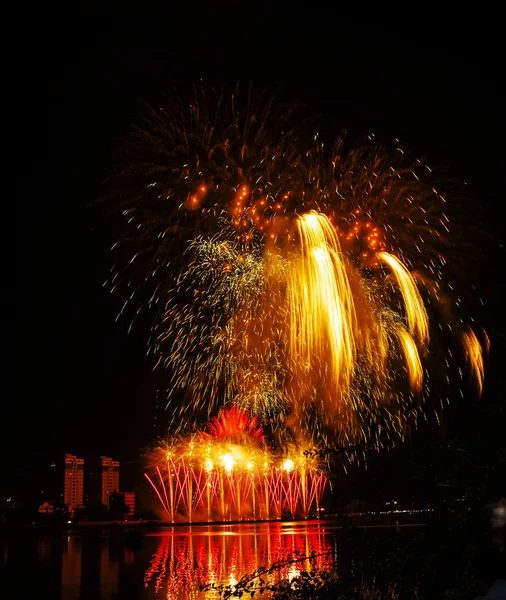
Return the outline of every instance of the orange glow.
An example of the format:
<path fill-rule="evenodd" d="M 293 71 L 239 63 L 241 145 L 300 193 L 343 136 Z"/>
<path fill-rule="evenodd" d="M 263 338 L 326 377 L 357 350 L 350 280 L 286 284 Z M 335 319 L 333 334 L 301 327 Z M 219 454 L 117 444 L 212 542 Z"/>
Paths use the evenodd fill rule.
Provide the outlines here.
<path fill-rule="evenodd" d="M 288 472 L 292 471 L 293 470 L 295 465 L 292 459 L 286 459 L 283 463 L 283 469 Z"/>
<path fill-rule="evenodd" d="M 405 359 L 411 385 L 412 389 L 419 391 L 421 388 L 423 381 L 423 369 L 418 350 L 414 341 L 410 334 L 402 327 L 398 327 L 397 332 L 399 341 L 401 345 Z"/>
<path fill-rule="evenodd" d="M 484 379 L 484 369 L 483 348 L 478 339 L 474 331 L 471 328 L 468 332 L 464 332 L 463 337 L 463 344 L 467 359 L 476 382 L 480 395 L 482 391 Z M 488 350 L 488 337 L 486 337 L 486 350 Z"/>
<path fill-rule="evenodd" d="M 427 409 L 444 410 L 454 396 L 464 395 L 465 361 L 478 389 L 483 390 L 485 340 L 467 328 L 465 310 L 476 300 L 464 288 L 465 255 L 470 256 L 474 238 L 461 202 L 452 202 L 454 184 L 431 173 L 424 161 L 404 152 L 398 142 L 386 149 L 371 135 L 365 145 L 350 144 L 343 133 L 333 144 L 308 134 L 301 113 L 279 111 L 274 101 L 248 91 L 217 94 L 201 85 L 194 86 L 194 99 L 172 97 L 167 108 L 148 110 L 112 177 L 103 189 L 103 200 L 118 217 L 118 233 L 111 248 L 111 271 L 105 285 L 124 296 L 118 318 L 130 317 L 132 327 L 149 325 L 148 352 L 164 375 L 163 391 L 175 431 L 214 414 L 220 407 L 233 405 L 269 420 L 269 428 L 280 446 L 289 440 L 311 439 L 314 444 L 381 448 L 396 444 Z M 205 504 L 207 488 L 199 487 L 204 479 L 216 495 L 232 490 L 240 494 L 230 502 L 237 507 L 251 491 L 245 483 L 260 473 L 258 454 L 247 445 L 215 437 L 204 444 L 202 434 L 191 455 L 180 445 L 165 461 L 205 494 L 198 500 L 182 482 L 178 491 L 189 506 Z M 289 454 L 295 465 L 288 475 L 282 465 L 288 454 L 284 448 L 278 457 L 269 456 L 269 466 L 281 472 L 285 482 L 303 475 L 298 456 Z M 361 449 L 348 458 L 362 460 Z"/>
<path fill-rule="evenodd" d="M 419 292 L 412 276 L 404 265 L 394 256 L 385 252 L 382 252 L 377 255 L 379 259 L 389 265 L 395 277 L 404 301 L 409 331 L 412 335 L 416 336 L 420 343 L 427 344 L 429 340 L 428 316 Z"/>
<path fill-rule="evenodd" d="M 226 471 L 229 473 L 231 472 L 234 466 L 235 462 L 234 458 L 231 454 L 227 453 L 222 456 L 221 461 Z"/>
<path fill-rule="evenodd" d="M 355 364 L 356 345 L 353 332 L 356 324 L 356 317 L 350 285 L 341 254 L 338 238 L 332 225 L 326 216 L 312 212 L 300 216 L 296 221 L 301 245 L 301 255 L 299 260 L 294 262 L 289 276 L 288 287 L 290 318 L 290 347 L 293 360 L 309 369 L 316 358 L 322 357 L 328 352 L 328 358 L 330 374 L 335 385 L 344 391 L 349 387 Z"/>
<path fill-rule="evenodd" d="M 199 520 L 261 519 L 280 518 L 283 511 L 288 510 L 294 518 L 298 515 L 307 516 L 313 505 L 318 505 L 327 481 L 316 458 L 304 456 L 302 449 L 288 446 L 288 456 L 282 458 L 272 453 L 265 443 L 265 436 L 256 416 L 250 419 L 248 412 L 233 408 L 220 411 L 220 415 L 207 424 L 207 430 L 175 441 L 169 447 L 160 447 L 157 452 L 160 457 L 153 469 L 153 476 L 145 475 L 171 522 Z"/>
<path fill-rule="evenodd" d="M 361 266 L 368 267 L 377 268 L 379 263 L 370 256 L 368 250 L 372 250 L 373 252 L 384 251 L 386 246 L 382 235 L 372 221 L 366 220 L 362 217 L 358 217 L 352 212 L 353 222 L 346 231 L 339 231 L 339 235 L 349 242 L 353 245 L 353 251 L 360 260 Z M 331 216 L 328 220 L 332 220 Z"/>
<path fill-rule="evenodd" d="M 342 253 L 336 231 L 329 219 L 323 214 L 312 212 L 301 215 L 296 221 L 296 231 L 300 246 L 297 256 L 291 256 L 287 271 L 287 294 L 289 321 L 287 329 L 294 382 L 293 387 L 294 411 L 304 413 L 304 393 L 319 385 L 320 402 L 328 420 L 347 436 L 354 425 L 353 421 L 344 419 L 342 408 L 349 399 L 355 378 L 366 374 L 378 385 L 384 384 L 387 370 L 393 371 L 398 366 L 397 353 L 405 363 L 411 391 L 422 394 L 424 375 L 420 354 L 429 340 L 428 316 L 416 283 L 404 264 L 395 256 L 382 252 L 373 255 L 371 264 L 378 265 L 379 260 L 388 265 L 393 273 L 395 286 L 400 292 L 406 320 L 406 327 L 401 324 L 399 314 L 388 306 L 382 309 L 376 298 L 370 294 L 365 280 L 357 277 L 346 256 Z M 363 258 L 370 258 L 370 253 L 362 252 Z"/>

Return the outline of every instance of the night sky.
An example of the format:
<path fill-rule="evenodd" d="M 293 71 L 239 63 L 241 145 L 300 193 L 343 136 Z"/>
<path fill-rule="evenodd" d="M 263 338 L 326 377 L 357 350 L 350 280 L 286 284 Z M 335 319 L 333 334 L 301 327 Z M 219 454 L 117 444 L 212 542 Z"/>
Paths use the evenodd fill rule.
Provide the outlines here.
<path fill-rule="evenodd" d="M 155 389 L 164 382 L 151 374 L 151 364 L 144 354 L 148 331 L 140 326 L 127 336 L 128 321 L 114 322 L 121 299 L 109 296 L 102 286 L 110 266 L 106 255 L 108 231 L 90 204 L 101 193 L 101 184 L 111 166 L 111 154 L 139 115 L 141 100 L 156 103 L 168 88 L 185 94 L 191 81 L 247 85 L 276 92 L 282 100 L 306 103 L 309 112 L 319 115 L 323 133 L 331 137 L 345 127 L 352 139 L 370 131 L 386 141 L 398 136 L 414 152 L 429 155 L 429 163 L 450 167 L 450 174 L 469 181 L 473 217 L 481 218 L 491 238 L 477 248 L 485 263 L 477 279 L 488 305 L 483 318 L 493 340 L 498 339 L 504 357 L 504 317 L 500 314 L 504 297 L 504 268 L 505 129 L 501 42 L 497 17 L 472 14 L 446 18 L 441 15 L 370 15 L 309 10 L 302 14 L 279 9 L 275 15 L 258 2 L 215 2 L 206 14 L 189 2 L 176 13 L 156 9 L 139 14 L 122 7 L 108 15 L 90 13 L 74 18 L 80 31 L 67 31 L 50 61 L 34 59 L 40 66 L 32 76 L 38 98 L 27 112 L 37 125 L 24 141 L 28 156 L 26 167 L 35 180 L 24 189 L 27 199 L 19 204 L 14 254 L 19 260 L 15 286 L 7 288 L 14 304 L 17 366 L 13 393 L 5 393 L 2 423 L 2 485 L 11 490 L 40 460 L 70 452 L 97 456 L 107 452 L 123 461 L 135 458 L 152 433 Z"/>

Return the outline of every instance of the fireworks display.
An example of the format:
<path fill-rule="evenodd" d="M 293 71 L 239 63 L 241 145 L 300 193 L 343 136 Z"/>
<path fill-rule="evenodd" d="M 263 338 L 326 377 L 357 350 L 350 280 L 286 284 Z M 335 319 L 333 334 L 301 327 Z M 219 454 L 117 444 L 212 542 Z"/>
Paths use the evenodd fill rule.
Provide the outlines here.
<path fill-rule="evenodd" d="M 256 520 L 279 519 L 285 514 L 291 518 L 299 516 L 307 518 L 312 510 L 318 510 L 327 479 L 316 459 L 305 455 L 300 449 L 286 448 L 283 456 L 276 455 L 267 447 L 265 435 L 256 418 L 250 419 L 246 412 L 234 407 L 224 410 L 207 425 L 207 430 L 185 437 L 172 439 L 169 443 L 157 449 L 158 458 L 154 461 L 153 474 L 144 474 L 155 491 L 165 513 L 164 517 L 172 522 L 179 520 L 191 521 L 234 520 L 251 519 Z"/>
<path fill-rule="evenodd" d="M 127 292 L 121 314 L 130 310 L 134 320 L 143 309 L 151 309 L 154 318 L 148 347 L 155 363 L 167 369 L 169 410 L 174 417 L 209 418 L 222 406 L 233 405 L 277 429 L 289 430 L 292 439 L 337 444 L 365 443 L 378 448 L 402 439 L 432 398 L 441 408 L 469 376 L 462 367 L 467 364 L 480 392 L 483 385 L 486 334 L 470 329 L 459 292 L 463 282 L 459 265 L 467 243 L 458 244 L 463 226 L 456 205 L 444 195 L 436 177 L 422 159 L 411 159 L 400 146 L 386 151 L 371 136 L 362 147 L 347 149 L 343 138 L 327 149 L 314 134 L 297 127 L 293 112 L 277 113 L 271 101 L 247 99 L 242 109 L 236 93 L 229 100 L 197 90 L 190 105 L 173 98 L 165 108 L 148 109 L 145 122 L 135 131 L 126 149 L 126 165 L 112 177 L 109 204 L 120 216 L 120 232 L 111 252 L 114 264 L 107 285 Z M 197 506 L 212 513 L 225 495 L 234 499 L 221 512 L 235 512 L 244 497 L 257 498 L 253 478 L 269 479 L 269 490 L 283 487 L 283 475 L 276 484 L 270 457 L 267 477 L 261 467 L 266 449 L 250 444 L 257 422 L 248 433 L 244 456 L 229 452 L 239 477 L 228 495 L 227 463 L 213 454 L 219 434 L 212 429 L 167 457 L 161 499 L 169 514 L 185 503 L 187 515 Z M 290 511 L 307 513 L 310 502 L 305 482 L 296 484 L 299 508 Z M 185 478 L 198 492 L 172 486 L 170 473 L 191 471 Z M 249 476 L 247 464 L 250 460 L 255 466 Z"/>

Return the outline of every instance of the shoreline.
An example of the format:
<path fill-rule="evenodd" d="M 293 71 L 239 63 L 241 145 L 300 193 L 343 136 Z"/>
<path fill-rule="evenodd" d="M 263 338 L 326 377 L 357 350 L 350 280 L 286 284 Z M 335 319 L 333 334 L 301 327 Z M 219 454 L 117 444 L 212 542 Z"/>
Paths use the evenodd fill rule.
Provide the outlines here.
<path fill-rule="evenodd" d="M 269 524 L 298 524 L 302 523 L 315 524 L 329 524 L 342 523 L 343 518 L 358 527 L 375 527 L 379 526 L 388 527 L 415 526 L 425 525 L 428 515 L 424 513 L 433 511 L 417 511 L 374 513 L 352 513 L 320 518 L 310 518 L 251 520 L 214 521 L 174 522 L 159 520 L 145 520 L 131 521 L 127 520 L 109 521 L 90 521 L 70 523 L 48 523 L 14 524 L 0 526 L 0 536 L 4 534 L 30 531 L 34 532 L 81 531 L 101 529 L 121 530 L 155 528 L 171 528 L 214 527 L 243 526 Z"/>

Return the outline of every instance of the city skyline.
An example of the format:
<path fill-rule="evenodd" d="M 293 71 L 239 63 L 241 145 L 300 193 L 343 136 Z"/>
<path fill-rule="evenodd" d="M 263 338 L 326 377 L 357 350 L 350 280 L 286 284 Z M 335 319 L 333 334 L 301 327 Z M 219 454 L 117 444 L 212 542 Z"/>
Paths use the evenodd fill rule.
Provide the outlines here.
<path fill-rule="evenodd" d="M 102 505 L 109 507 L 109 497 L 112 492 L 120 490 L 119 475 L 120 462 L 113 460 L 109 457 L 101 456 L 102 475 L 101 498 Z"/>
<path fill-rule="evenodd" d="M 84 459 L 71 454 L 65 454 L 64 490 L 63 499 L 63 503 L 69 507 L 69 513 L 77 512 L 84 504 Z"/>
<path fill-rule="evenodd" d="M 31 498 L 23 498 L 31 504 L 38 502 L 38 513 L 53 516 L 61 515 L 63 511 L 73 516 L 78 516 L 88 509 L 98 510 L 97 514 L 105 517 L 107 513 L 116 514 L 121 507 L 122 501 L 129 508 L 125 516 L 129 518 L 134 516 L 136 504 L 136 494 L 132 491 L 125 491 L 124 486 L 120 486 L 120 471 L 121 463 L 103 455 L 86 459 L 66 452 L 60 459 L 56 459 L 51 462 L 48 469 L 42 470 L 40 474 L 40 490 L 33 490 Z M 8 499 L 4 498 L 0 501 L 11 507 L 19 505 L 20 499 Z M 105 509 L 106 513 L 100 512 L 100 508 Z"/>

